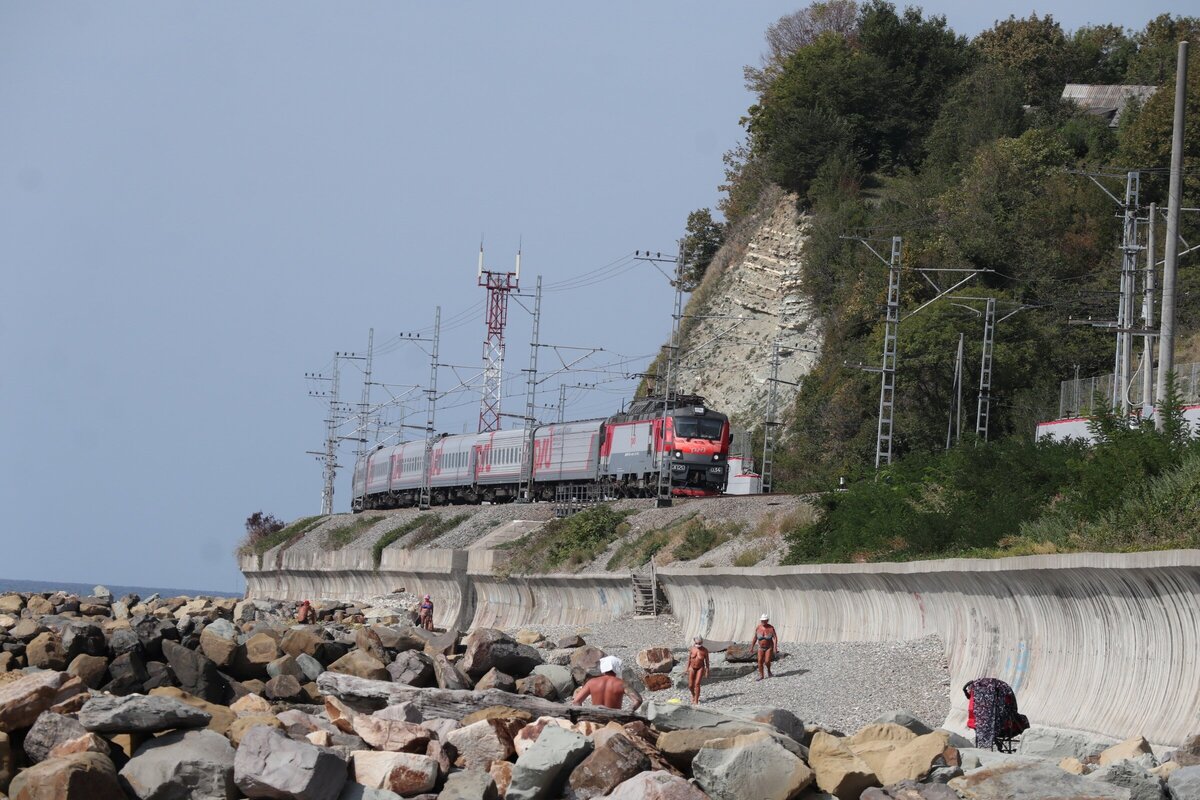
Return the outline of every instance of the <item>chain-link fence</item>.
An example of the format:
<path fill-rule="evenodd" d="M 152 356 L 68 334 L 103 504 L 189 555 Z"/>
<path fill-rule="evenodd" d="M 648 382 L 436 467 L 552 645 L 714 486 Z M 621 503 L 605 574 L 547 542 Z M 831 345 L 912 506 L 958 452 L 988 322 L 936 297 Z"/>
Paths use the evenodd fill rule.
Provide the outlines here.
<path fill-rule="evenodd" d="M 1066 419 L 1090 416 L 1097 403 L 1110 406 L 1113 401 L 1113 385 L 1114 375 L 1110 374 L 1061 381 L 1059 419 Z M 1200 362 L 1175 365 L 1177 386 L 1183 404 L 1192 404 L 1200 402 Z M 1131 407 L 1139 408 L 1144 405 L 1142 374 L 1140 370 L 1135 372 L 1127 389 L 1127 396 Z M 1153 371 L 1151 386 L 1157 385 L 1157 370 Z"/>

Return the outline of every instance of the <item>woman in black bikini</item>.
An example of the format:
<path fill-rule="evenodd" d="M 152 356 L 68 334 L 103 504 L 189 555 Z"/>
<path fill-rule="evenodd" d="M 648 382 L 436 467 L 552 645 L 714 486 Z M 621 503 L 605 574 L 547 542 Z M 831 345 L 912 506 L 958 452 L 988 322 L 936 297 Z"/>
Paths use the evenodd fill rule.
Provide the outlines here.
<path fill-rule="evenodd" d="M 769 622 L 769 615 L 764 612 L 755 631 L 754 645 L 757 652 L 758 680 L 761 681 L 764 677 L 764 667 L 767 677 L 773 677 L 771 664 L 777 650 L 777 636 L 775 628 Z"/>

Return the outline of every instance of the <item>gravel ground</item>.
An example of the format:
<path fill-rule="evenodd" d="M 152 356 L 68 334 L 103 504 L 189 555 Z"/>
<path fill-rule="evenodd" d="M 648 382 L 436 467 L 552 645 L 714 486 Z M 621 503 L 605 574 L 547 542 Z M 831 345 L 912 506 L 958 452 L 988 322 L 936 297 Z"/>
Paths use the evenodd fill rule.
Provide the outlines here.
<path fill-rule="evenodd" d="M 802 720 L 851 733 L 886 712 L 904 708 L 935 728 L 943 722 L 949 710 L 949 675 L 942 641 L 936 636 L 902 642 L 780 643 L 785 656 L 775 666 L 775 677 L 759 682 L 754 675 L 706 684 L 702 693 L 702 705 L 717 709 L 749 705 L 781 707 L 795 712 Z M 535 628 L 551 639 L 579 632 L 587 642 L 622 658 L 626 667 L 636 669 L 636 653 L 645 647 L 670 645 L 678 661 L 684 657 L 686 636 L 673 616 L 663 615 L 653 619 L 632 618 L 582 628 L 561 626 Z M 646 693 L 646 698 L 661 702 L 674 698 L 690 703 L 687 690 L 672 689 Z M 723 655 L 713 654 L 712 665 L 723 663 Z"/>

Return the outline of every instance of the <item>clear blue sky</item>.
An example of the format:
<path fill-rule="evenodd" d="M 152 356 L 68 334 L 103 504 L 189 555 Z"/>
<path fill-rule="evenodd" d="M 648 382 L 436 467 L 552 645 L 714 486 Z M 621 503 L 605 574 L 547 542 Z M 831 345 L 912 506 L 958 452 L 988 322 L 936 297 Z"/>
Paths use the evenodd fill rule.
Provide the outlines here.
<path fill-rule="evenodd" d="M 506 268 L 523 236 L 525 275 L 559 281 L 600 268 L 638 248 L 673 249 L 688 211 L 716 203 L 722 153 L 739 141 L 738 119 L 749 104 L 740 68 L 759 59 L 764 28 L 798 3 L 605 2 L 599 3 L 261 2 L 8 3 L 0 7 L 0 255 L 6 291 L 0 323 L 0 428 L 5 444 L 1 485 L 0 577 L 237 590 L 242 586 L 231 555 L 248 514 L 259 509 L 290 519 L 319 510 L 320 465 L 304 451 L 321 448 L 323 407 L 308 396 L 304 372 L 326 369 L 335 350 L 363 350 L 372 325 L 379 343 L 430 323 L 435 303 L 461 322 L 443 337 L 443 361 L 478 365 L 483 328 L 473 276 L 480 234 L 486 237 L 489 267 Z M 592 287 L 546 294 L 542 341 L 606 348 L 601 361 L 653 352 L 669 330 L 670 291 L 663 277 L 644 265 Z M 1104 1 L 1042 4 L 1068 28 L 1111 21 L 1139 29 L 1150 15 L 1133 3 Z M 969 36 L 1029 4 L 924 3 Z M 425 382 L 425 355 L 406 345 L 379 357 L 375 378 L 397 384 Z M 611 413 L 629 382 L 612 381 L 604 392 L 571 391 L 570 417 Z M 507 371 L 515 377 L 528 358 L 528 316 L 514 306 Z M 459 395 L 439 420 L 451 432 L 475 423 L 477 399 Z M 343 396 L 357 403 L 362 375 L 347 367 Z M 1155 8 L 1185 14 L 1193 5 L 1172 0 Z M 348 507 L 348 483 L 341 480 L 335 507 Z M 507 400 L 508 411 L 523 411 L 523 397 Z M 558 400 L 551 383 L 542 402 Z"/>

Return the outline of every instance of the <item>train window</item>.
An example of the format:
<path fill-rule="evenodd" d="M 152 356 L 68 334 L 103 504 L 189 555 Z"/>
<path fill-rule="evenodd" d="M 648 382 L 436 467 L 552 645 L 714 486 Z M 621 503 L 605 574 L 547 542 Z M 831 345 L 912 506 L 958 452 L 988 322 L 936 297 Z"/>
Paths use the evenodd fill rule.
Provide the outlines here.
<path fill-rule="evenodd" d="M 675 435 L 682 438 L 700 438 L 708 440 L 720 440 L 724 425 L 722 420 L 710 418 L 682 417 L 674 417 L 674 424 Z"/>

